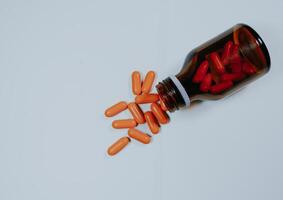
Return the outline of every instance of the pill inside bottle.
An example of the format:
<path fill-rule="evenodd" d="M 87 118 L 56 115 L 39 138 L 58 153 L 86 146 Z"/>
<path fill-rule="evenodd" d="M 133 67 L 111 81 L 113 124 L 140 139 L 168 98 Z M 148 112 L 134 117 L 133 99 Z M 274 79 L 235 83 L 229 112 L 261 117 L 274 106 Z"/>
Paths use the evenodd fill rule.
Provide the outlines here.
<path fill-rule="evenodd" d="M 180 72 L 175 75 L 167 78 L 157 84 L 156 88 L 161 100 L 163 109 L 164 107 L 171 112 L 173 112 L 183 107 L 189 107 L 192 101 L 217 100 L 229 96 L 251 82 L 265 75 L 270 70 L 270 58 L 268 50 L 265 44 L 257 32 L 249 26 L 245 24 L 238 24 L 205 43 L 192 50 L 187 56 Z"/>

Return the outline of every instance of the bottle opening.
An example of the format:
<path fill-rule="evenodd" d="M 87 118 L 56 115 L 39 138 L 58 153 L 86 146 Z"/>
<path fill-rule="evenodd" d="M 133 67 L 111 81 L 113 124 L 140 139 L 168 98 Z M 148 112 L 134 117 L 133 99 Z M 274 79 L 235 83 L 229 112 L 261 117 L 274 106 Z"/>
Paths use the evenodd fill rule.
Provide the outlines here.
<path fill-rule="evenodd" d="M 189 98 L 181 83 L 178 84 L 178 79 L 175 77 L 169 77 L 167 78 L 161 82 L 158 83 L 156 87 L 158 93 L 161 99 L 164 103 L 167 108 L 170 112 L 173 112 L 181 108 L 182 107 L 188 106 L 190 102 L 189 99 Z M 176 80 L 173 79 L 175 78 Z"/>

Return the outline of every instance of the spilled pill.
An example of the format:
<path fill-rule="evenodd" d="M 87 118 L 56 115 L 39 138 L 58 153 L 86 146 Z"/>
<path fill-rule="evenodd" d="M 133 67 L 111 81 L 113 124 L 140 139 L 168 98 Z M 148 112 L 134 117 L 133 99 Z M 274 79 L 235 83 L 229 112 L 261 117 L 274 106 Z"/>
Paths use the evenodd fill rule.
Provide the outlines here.
<path fill-rule="evenodd" d="M 162 109 L 162 110 L 167 111 L 168 110 L 165 104 L 161 98 L 160 99 L 160 105 Z"/>
<path fill-rule="evenodd" d="M 128 130 L 128 136 L 142 143 L 146 144 L 150 143 L 151 139 L 151 136 L 139 130 L 132 128 Z"/>
<path fill-rule="evenodd" d="M 142 92 L 143 94 L 147 94 L 151 91 L 152 85 L 154 81 L 155 77 L 155 73 L 154 71 L 150 71 L 147 73 L 142 85 Z"/>
<path fill-rule="evenodd" d="M 141 109 L 136 103 L 133 102 L 128 104 L 128 108 L 136 122 L 140 124 L 144 124 L 145 123 L 145 119 L 143 111 Z"/>
<path fill-rule="evenodd" d="M 142 104 L 151 103 L 155 102 L 159 100 L 159 95 L 157 94 L 144 94 L 136 96 L 135 101 L 138 104 Z"/>
<path fill-rule="evenodd" d="M 156 103 L 152 103 L 151 106 L 151 110 L 154 115 L 160 124 L 165 124 L 169 122 L 169 118 L 165 111 L 163 111 L 161 107 Z"/>
<path fill-rule="evenodd" d="M 135 70 L 132 74 L 132 90 L 133 94 L 138 95 L 141 93 L 141 77 L 140 72 L 136 71 Z"/>
<path fill-rule="evenodd" d="M 112 123 L 112 127 L 116 129 L 131 128 L 136 127 L 137 123 L 134 119 L 122 119 L 120 120 L 114 120 Z"/>
<path fill-rule="evenodd" d="M 107 109 L 106 108 L 105 115 L 106 117 L 110 117 L 114 116 L 123 111 L 127 109 L 128 106 L 126 102 L 124 101 L 120 101 L 122 102 L 119 102 L 115 104 Z"/>
<path fill-rule="evenodd" d="M 119 139 L 108 148 L 108 151 L 107 151 L 110 156 L 112 156 L 118 153 L 119 152 L 128 145 L 130 141 L 131 141 L 129 137 L 123 137 Z"/>
<path fill-rule="evenodd" d="M 157 134 L 159 132 L 160 128 L 159 124 L 158 124 L 157 120 L 151 111 L 146 111 L 144 115 L 148 126 L 151 131 L 153 134 Z"/>

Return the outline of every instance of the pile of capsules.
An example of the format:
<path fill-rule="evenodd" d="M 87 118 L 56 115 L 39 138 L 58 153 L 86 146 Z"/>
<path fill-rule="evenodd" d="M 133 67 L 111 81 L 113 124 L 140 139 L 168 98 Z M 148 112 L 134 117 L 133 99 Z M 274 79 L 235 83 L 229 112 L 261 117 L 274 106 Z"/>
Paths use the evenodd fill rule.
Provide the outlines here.
<path fill-rule="evenodd" d="M 193 77 L 192 82 L 200 85 L 199 86 L 199 90 L 205 93 L 209 92 L 213 94 L 218 94 L 232 87 L 235 83 L 240 81 L 249 76 L 257 72 L 257 68 L 241 57 L 239 50 L 239 46 L 231 41 L 228 41 L 222 49 L 218 52 L 213 52 L 206 56 L 206 60 L 202 61 Z M 210 62 L 210 68 L 208 60 Z"/>
<path fill-rule="evenodd" d="M 134 139 L 144 144 L 150 143 L 151 139 L 150 135 L 139 130 L 135 128 L 137 125 L 147 123 L 150 130 L 153 134 L 159 133 L 160 129 L 160 124 L 165 124 L 169 122 L 169 117 L 166 113 L 167 109 L 164 104 L 160 99 L 158 94 L 150 93 L 152 88 L 153 83 L 155 78 L 155 72 L 149 71 L 146 75 L 144 81 L 141 80 L 141 74 L 137 71 L 132 72 L 132 91 L 134 95 L 136 95 L 134 102 L 128 103 L 124 101 L 119 102 L 105 110 L 105 117 L 112 117 L 123 111 L 127 109 L 129 110 L 133 118 L 131 119 L 126 119 L 114 120 L 112 123 L 112 127 L 116 129 L 128 129 L 128 136 L 124 136 L 119 139 L 108 148 L 108 154 L 112 156 L 116 154 L 122 150 L 132 139 Z M 140 104 L 150 104 L 150 111 L 143 112 L 139 105 Z"/>

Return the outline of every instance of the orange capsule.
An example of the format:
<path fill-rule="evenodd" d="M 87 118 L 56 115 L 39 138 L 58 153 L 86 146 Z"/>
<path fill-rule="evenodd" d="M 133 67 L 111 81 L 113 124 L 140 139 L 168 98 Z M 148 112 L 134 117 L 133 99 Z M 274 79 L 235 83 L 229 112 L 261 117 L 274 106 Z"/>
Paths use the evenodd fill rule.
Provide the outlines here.
<path fill-rule="evenodd" d="M 157 94 L 144 94 L 136 96 L 135 101 L 138 104 L 142 104 L 151 103 L 155 102 L 159 100 L 159 95 Z"/>
<path fill-rule="evenodd" d="M 159 132 L 160 128 L 156 118 L 155 117 L 151 111 L 146 111 L 144 115 L 149 128 L 150 128 L 150 129 L 153 134 L 157 134 Z"/>
<path fill-rule="evenodd" d="M 131 141 L 129 137 L 123 137 L 121 138 L 111 145 L 108 149 L 108 151 L 107 151 L 110 156 L 112 156 L 116 154 L 121 151 L 124 147 L 128 145 L 130 141 Z"/>
<path fill-rule="evenodd" d="M 164 112 L 160 106 L 156 103 L 152 103 L 151 106 L 151 110 L 154 115 L 160 124 L 165 124 L 169 122 L 169 118 L 166 112 Z"/>
<path fill-rule="evenodd" d="M 123 111 L 126 110 L 128 105 L 127 104 L 125 101 L 120 101 L 122 102 L 119 102 L 116 104 L 110 107 L 105 111 L 105 115 L 106 117 L 110 117 L 114 116 Z"/>
<path fill-rule="evenodd" d="M 141 93 L 141 76 L 139 72 L 138 71 L 134 71 L 132 74 L 132 90 L 133 94 L 138 95 Z"/>
<path fill-rule="evenodd" d="M 160 105 L 163 111 L 167 111 L 168 110 L 165 104 L 160 97 Z"/>
<path fill-rule="evenodd" d="M 141 109 L 136 103 L 133 102 L 128 104 L 128 108 L 136 122 L 140 124 L 144 124 L 145 123 L 145 119 L 143 111 Z"/>
<path fill-rule="evenodd" d="M 151 91 L 152 85 L 154 81 L 155 77 L 155 73 L 154 71 L 150 71 L 147 73 L 142 85 L 142 93 L 147 94 Z"/>
<path fill-rule="evenodd" d="M 112 123 L 112 127 L 117 129 L 130 128 L 136 127 L 137 123 L 134 119 L 123 119 L 121 120 L 114 120 Z"/>
<path fill-rule="evenodd" d="M 140 142 L 146 144 L 150 143 L 151 139 L 151 136 L 139 130 L 132 128 L 128 130 L 128 134 L 131 138 L 135 139 Z"/>

